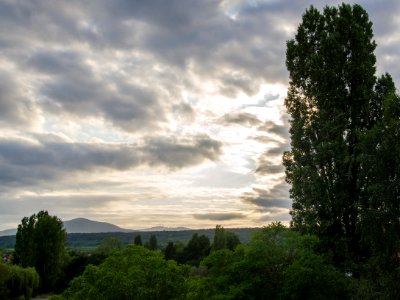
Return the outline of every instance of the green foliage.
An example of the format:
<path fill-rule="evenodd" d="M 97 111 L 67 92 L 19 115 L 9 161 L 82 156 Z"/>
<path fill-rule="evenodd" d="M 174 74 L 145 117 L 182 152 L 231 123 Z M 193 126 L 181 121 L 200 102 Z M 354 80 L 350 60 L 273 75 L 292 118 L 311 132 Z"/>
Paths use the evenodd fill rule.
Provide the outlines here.
<path fill-rule="evenodd" d="M 283 155 L 287 181 L 292 186 L 290 193 L 293 203 L 291 214 L 293 227 L 301 232 L 315 234 L 320 238 L 326 252 L 330 252 L 334 262 L 344 268 L 351 268 L 368 260 L 371 254 L 371 246 L 385 248 L 378 251 L 389 252 L 392 258 L 399 247 L 397 243 L 399 232 L 399 157 L 399 102 L 392 79 L 387 74 L 377 81 L 375 75 L 375 43 L 373 39 L 372 25 L 365 10 L 359 5 L 342 4 L 338 7 L 327 7 L 321 12 L 313 7 L 307 10 L 294 38 L 287 42 L 286 63 L 290 76 L 290 85 L 285 104 L 291 118 L 291 150 Z M 384 230 L 384 243 L 380 243 L 377 233 Z"/>
<path fill-rule="evenodd" d="M 62 271 L 63 275 L 60 279 L 54 290 L 54 292 L 58 293 L 64 290 L 68 287 L 69 282 L 74 278 L 78 276 L 82 275 L 85 269 L 89 264 L 94 265 L 98 265 L 102 263 L 109 256 L 112 251 L 106 254 L 98 252 L 97 249 L 92 252 L 82 251 L 73 249 L 69 249 Z"/>
<path fill-rule="evenodd" d="M 230 231 L 226 231 L 225 234 L 226 244 L 226 248 L 230 250 L 234 250 L 240 243 L 240 241 L 239 236 L 235 233 Z"/>
<path fill-rule="evenodd" d="M 40 285 L 42 290 L 49 291 L 54 287 L 61 274 L 62 269 L 65 257 L 65 249 L 66 233 L 62 221 L 55 216 L 50 216 L 47 211 L 40 211 L 38 214 L 23 218 L 16 235 L 15 254 L 16 262 L 25 267 L 35 267 L 40 276 Z"/>
<path fill-rule="evenodd" d="M 110 255 L 113 251 L 117 251 L 122 249 L 122 241 L 115 237 L 108 237 L 104 239 L 97 248 L 95 252 L 96 253 L 101 255 L 106 256 Z"/>
<path fill-rule="evenodd" d="M 179 258 L 179 262 L 188 264 L 194 266 L 198 266 L 201 260 L 205 258 L 210 252 L 210 241 L 208 237 L 204 235 L 200 235 L 200 237 L 197 233 L 192 236 L 192 238 L 184 248 L 182 253 Z"/>
<path fill-rule="evenodd" d="M 177 261 L 178 259 L 178 255 L 177 250 L 173 242 L 169 242 L 165 249 L 164 250 L 164 258 L 167 260 L 173 260 Z"/>
<path fill-rule="evenodd" d="M 147 245 L 147 248 L 151 250 L 156 250 L 158 249 L 158 245 L 157 238 L 155 234 L 152 234 L 150 237 L 149 241 Z"/>
<path fill-rule="evenodd" d="M 183 299 L 186 293 L 186 278 L 188 274 L 188 268 L 184 266 L 179 266 L 173 261 L 168 261 L 164 260 L 161 253 L 149 250 L 143 247 L 133 245 L 129 245 L 122 251 L 112 253 L 102 264 L 97 267 L 93 266 L 88 266 L 82 276 L 76 278 L 71 282 L 71 286 L 60 296 L 55 299 L 93 299 L 97 300 L 108 299 Z"/>
<path fill-rule="evenodd" d="M 39 276 L 34 268 L 24 268 L 14 265 L 10 265 L 0 262 L 0 300 L 17 299 L 30 299 L 35 296 L 38 288 L 39 282 Z"/>
<path fill-rule="evenodd" d="M 226 248 L 226 242 L 225 229 L 220 225 L 216 225 L 214 236 L 214 238 L 212 246 L 212 250 L 215 251 L 220 250 Z"/>
<path fill-rule="evenodd" d="M 21 220 L 21 224 L 18 225 L 18 229 L 16 235 L 15 252 L 15 256 L 16 262 L 24 267 L 33 266 L 35 265 L 36 251 L 35 243 L 33 238 L 34 236 L 34 232 L 36 221 L 36 214 L 29 217 L 25 217 Z"/>
<path fill-rule="evenodd" d="M 214 237 L 212 246 L 212 250 L 215 251 L 225 249 L 235 250 L 233 249 L 240 244 L 240 239 L 238 234 L 234 232 L 230 231 L 226 231 L 221 225 L 216 225 L 216 227 L 214 233 Z"/>
<path fill-rule="evenodd" d="M 382 117 L 365 135 L 364 139 L 362 160 L 369 163 L 369 168 L 364 168 L 363 173 L 367 181 L 365 191 L 365 197 L 366 199 L 362 216 L 364 221 L 362 225 L 363 238 L 370 246 L 375 262 L 371 263 L 381 269 L 374 272 L 382 273 L 382 269 L 391 273 L 399 267 L 400 263 L 398 254 L 400 247 L 400 188 L 400 98 L 396 93 L 395 87 L 391 77 L 387 74 L 379 79 L 376 88 L 377 92 L 382 98 L 382 106 L 380 110 Z"/>
<path fill-rule="evenodd" d="M 349 287 L 350 279 L 346 278 L 344 274 L 337 271 L 325 261 L 323 257 L 317 253 L 319 242 L 315 236 L 303 235 L 286 228 L 279 223 L 270 226 L 255 234 L 248 245 L 238 245 L 234 251 L 226 249 L 213 251 L 200 265 L 207 268 L 207 273 L 190 277 L 188 299 L 310 299 L 349 299 Z"/>
<path fill-rule="evenodd" d="M 286 269 L 280 298 L 285 299 L 306 299 L 310 300 L 337 299 L 348 299 L 350 295 L 350 281 L 334 269 L 332 265 L 327 265 L 323 258 L 313 253 L 307 253 L 296 260 Z"/>
<path fill-rule="evenodd" d="M 142 246 L 143 245 L 141 235 L 139 234 L 135 236 L 134 240 L 134 244 L 140 246 Z"/>

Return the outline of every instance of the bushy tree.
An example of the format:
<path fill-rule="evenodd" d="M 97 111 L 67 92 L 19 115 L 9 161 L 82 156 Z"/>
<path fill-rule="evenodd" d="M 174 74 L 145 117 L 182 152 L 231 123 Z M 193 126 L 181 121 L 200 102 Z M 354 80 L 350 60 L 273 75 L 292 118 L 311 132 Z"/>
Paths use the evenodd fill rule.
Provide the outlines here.
<path fill-rule="evenodd" d="M 358 263 L 366 260 L 370 251 L 362 242 L 363 221 L 367 219 L 363 214 L 371 208 L 369 188 L 380 180 L 388 189 L 388 194 L 396 191 L 395 185 L 389 185 L 389 178 L 380 172 L 371 177 L 366 170 L 383 165 L 379 152 L 374 153 L 375 161 L 366 158 L 363 150 L 365 139 L 376 126 L 382 122 L 384 107 L 384 99 L 394 93 L 390 83 L 387 79 L 376 81 L 375 68 L 376 59 L 374 53 L 376 45 L 373 39 L 372 24 L 369 20 L 367 12 L 359 5 L 342 4 L 338 7 L 327 7 L 321 12 L 313 7 L 307 10 L 297 31 L 295 38 L 287 42 L 286 63 L 290 77 L 290 84 L 285 104 L 290 115 L 291 150 L 283 155 L 287 182 L 291 184 L 290 196 L 293 200 L 292 214 L 292 226 L 301 232 L 316 234 L 322 241 L 327 252 L 331 251 L 335 264 L 342 265 L 347 261 Z M 391 196 L 386 199 L 375 197 L 381 206 L 394 201 L 398 207 L 398 200 Z M 394 132 L 382 132 L 389 144 L 396 141 Z M 375 150 L 380 141 L 374 139 Z M 393 170 L 394 174 L 399 175 L 398 170 Z M 388 156 L 393 158 L 393 152 Z"/>
<path fill-rule="evenodd" d="M 225 234 L 226 244 L 226 248 L 230 250 L 233 250 L 241 243 L 240 240 L 239 236 L 235 233 L 230 231 L 226 231 Z"/>
<path fill-rule="evenodd" d="M 141 246 L 143 245 L 141 235 L 139 234 L 135 236 L 134 240 L 134 244 L 137 245 Z"/>
<path fill-rule="evenodd" d="M 164 250 L 164 258 L 167 260 L 173 260 L 177 261 L 178 259 L 178 255 L 177 250 L 173 242 L 169 241 L 167 245 Z"/>
<path fill-rule="evenodd" d="M 103 240 L 102 240 L 100 244 L 97 248 L 95 252 L 98 254 L 105 256 L 111 255 L 110 254 L 114 251 L 118 251 L 122 249 L 123 247 L 121 240 L 115 237 L 108 237 Z"/>
<path fill-rule="evenodd" d="M 380 119 L 365 135 L 361 160 L 369 167 L 362 170 L 366 182 L 364 191 L 365 199 L 361 216 L 362 224 L 363 241 L 370 246 L 372 256 L 366 267 L 370 283 L 391 299 L 400 298 L 400 289 L 397 283 L 400 277 L 400 259 L 399 255 L 400 245 L 400 119 L 400 97 L 396 93 L 395 87 L 390 75 L 386 74 L 379 79 L 376 87 L 377 95 L 382 97 L 379 109 Z"/>
<path fill-rule="evenodd" d="M 206 276 L 194 276 L 190 279 L 188 297 L 190 299 L 350 299 L 349 287 L 350 279 L 345 277 L 344 273 L 339 272 L 318 253 L 319 240 L 314 236 L 300 234 L 277 223 L 273 224 L 254 235 L 248 245 L 240 245 L 233 251 L 226 249 L 215 251 L 202 261 L 201 266 L 207 268 Z"/>
<path fill-rule="evenodd" d="M 149 239 L 149 241 L 146 246 L 148 249 L 153 250 L 157 250 L 158 248 L 158 243 L 156 235 L 152 234 Z"/>
<path fill-rule="evenodd" d="M 216 225 L 216 227 L 214 231 L 214 237 L 212 246 L 212 250 L 215 251 L 223 249 L 235 250 L 233 249 L 240 244 L 240 240 L 238 235 L 237 234 L 233 232 L 227 231 L 220 225 Z"/>
<path fill-rule="evenodd" d="M 184 266 L 178 266 L 176 262 L 164 260 L 162 254 L 136 245 L 128 245 L 124 250 L 112 253 L 100 266 L 88 266 L 83 275 L 74 279 L 71 283 L 71 286 L 60 296 L 54 298 L 57 299 L 86 299 L 90 300 L 109 299 L 128 299 L 132 300 L 137 299 L 184 299 L 186 294 L 186 279 L 189 269 Z"/>
<path fill-rule="evenodd" d="M 34 232 L 37 219 L 36 214 L 29 217 L 25 217 L 21 220 L 21 224 L 18 225 L 18 229 L 16 234 L 15 253 L 14 258 L 15 256 L 15 261 L 23 267 L 34 266 L 36 261 L 36 247 L 34 239 Z"/>
<path fill-rule="evenodd" d="M 30 299 L 36 295 L 39 283 L 39 276 L 34 268 L 23 268 L 19 266 L 11 265 L 3 263 L 0 259 L 0 300 L 17 299 Z"/>
<path fill-rule="evenodd" d="M 196 232 L 184 248 L 181 256 L 179 259 L 180 262 L 195 266 L 199 265 L 201 260 L 205 258 L 205 257 L 209 255 L 211 246 L 210 247 L 210 242 L 209 238 L 205 235 L 198 235 Z"/>
<path fill-rule="evenodd" d="M 55 216 L 50 216 L 47 211 L 41 211 L 37 214 L 35 214 L 28 218 L 23 218 L 16 235 L 15 252 L 16 261 L 24 267 L 35 267 L 40 277 L 40 285 L 41 289 L 46 291 L 50 290 L 55 286 L 56 282 L 60 275 L 65 257 L 65 252 L 66 232 L 63 226 L 63 222 Z"/>
<path fill-rule="evenodd" d="M 220 250 L 226 248 L 226 242 L 225 229 L 220 225 L 216 225 L 216 227 L 214 233 L 214 237 L 213 241 L 212 248 L 213 251 Z"/>

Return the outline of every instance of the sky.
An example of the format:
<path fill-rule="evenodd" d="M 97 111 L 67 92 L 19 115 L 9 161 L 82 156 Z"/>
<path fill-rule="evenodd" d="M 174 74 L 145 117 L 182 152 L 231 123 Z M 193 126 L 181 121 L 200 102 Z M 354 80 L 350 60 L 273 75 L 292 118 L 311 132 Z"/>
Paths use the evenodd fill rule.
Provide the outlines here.
<path fill-rule="evenodd" d="M 211 228 L 219 224 L 225 227 L 262 227 L 273 221 L 289 222 L 291 202 L 282 164 L 282 153 L 290 148 L 289 123 L 283 104 L 288 84 L 288 73 L 285 66 L 286 41 L 293 38 L 303 13 L 311 4 L 320 9 L 328 5 L 338 5 L 343 1 L 241 0 L 94 0 L 68 1 L 40 0 L 24 1 L 0 0 L 0 230 L 17 227 L 22 218 L 44 209 L 64 220 L 80 217 L 113 223 L 122 227 L 136 229 L 160 225 L 170 227 Z M 396 0 L 368 0 L 358 2 L 368 11 L 376 39 L 377 75 L 388 72 L 392 75 L 396 84 L 400 84 L 400 69 L 397 65 L 400 57 L 400 2 Z"/>

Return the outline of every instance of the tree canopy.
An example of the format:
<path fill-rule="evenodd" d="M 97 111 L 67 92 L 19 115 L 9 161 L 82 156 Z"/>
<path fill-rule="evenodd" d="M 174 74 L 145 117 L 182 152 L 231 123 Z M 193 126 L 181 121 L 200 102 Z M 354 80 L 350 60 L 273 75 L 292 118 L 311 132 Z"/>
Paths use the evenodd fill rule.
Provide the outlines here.
<path fill-rule="evenodd" d="M 141 246 L 133 245 L 128 245 L 124 250 L 114 252 L 100 265 L 96 267 L 91 265 L 87 267 L 83 275 L 76 278 L 71 282 L 70 288 L 65 291 L 61 296 L 54 299 L 159 299 L 183 299 L 186 293 L 185 278 L 189 272 L 187 266 L 178 266 L 176 262 L 164 260 L 160 252 L 147 249 Z"/>
<path fill-rule="evenodd" d="M 40 277 L 40 288 L 43 290 L 50 290 L 55 286 L 56 282 L 60 275 L 62 268 L 65 255 L 65 250 L 66 232 L 63 226 L 63 222 L 55 216 L 50 216 L 47 211 L 42 211 L 29 217 L 24 217 L 18 227 L 15 246 L 15 255 L 16 261 L 24 267 L 35 267 Z"/>
<path fill-rule="evenodd" d="M 290 76 L 290 84 L 285 104 L 290 115 L 291 150 L 284 154 L 284 164 L 286 168 L 286 179 L 291 185 L 290 195 L 293 200 L 293 207 L 291 213 L 293 227 L 303 232 L 315 233 L 325 242 L 326 248 L 332 250 L 334 259 L 338 264 L 349 260 L 359 262 L 367 255 L 361 246 L 363 221 L 366 212 L 371 208 L 371 188 L 378 180 L 389 189 L 387 178 L 380 172 L 372 178 L 368 172 L 381 164 L 382 155 L 378 153 L 378 140 L 371 137 L 384 120 L 385 101 L 389 96 L 398 103 L 398 97 L 394 95 L 394 85 L 389 74 L 377 80 L 375 76 L 375 67 L 376 59 L 374 53 L 376 44 L 373 38 L 372 24 L 369 20 L 367 12 L 359 5 L 342 4 L 338 7 L 327 7 L 321 12 L 312 6 L 307 10 L 297 31 L 295 38 L 287 42 L 286 63 Z M 375 160 L 368 159 L 365 150 L 366 139 L 374 139 L 370 154 Z M 396 141 L 396 136 L 388 132 L 383 139 L 390 143 Z M 387 201 L 399 200 L 398 196 L 390 199 L 375 198 L 381 205 Z M 386 153 L 390 159 L 394 159 L 394 153 Z"/>

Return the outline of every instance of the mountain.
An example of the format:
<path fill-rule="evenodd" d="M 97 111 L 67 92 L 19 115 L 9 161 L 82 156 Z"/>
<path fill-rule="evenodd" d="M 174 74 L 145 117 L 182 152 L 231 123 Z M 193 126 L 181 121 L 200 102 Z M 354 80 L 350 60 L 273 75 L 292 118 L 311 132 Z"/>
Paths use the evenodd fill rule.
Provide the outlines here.
<path fill-rule="evenodd" d="M 15 235 L 17 231 L 17 229 L 6 229 L 8 230 L 4 230 L 0 231 L 0 236 L 6 236 Z"/>
<path fill-rule="evenodd" d="M 75 218 L 75 219 L 64 221 L 64 226 L 68 234 L 69 233 L 98 233 L 121 232 L 128 232 L 141 231 L 145 232 L 168 231 L 181 231 L 190 230 L 189 228 L 183 227 L 168 227 L 160 226 L 148 228 L 137 230 L 125 229 L 110 223 L 95 221 L 84 218 Z M 7 230 L 0 231 L 0 236 L 4 236 L 15 235 L 18 229 L 9 229 Z"/>
<path fill-rule="evenodd" d="M 83 218 L 77 218 L 68 221 L 64 221 L 64 226 L 68 234 L 69 233 L 91 233 L 112 232 L 131 232 L 134 230 L 125 229 L 110 223 L 95 221 Z"/>
<path fill-rule="evenodd" d="M 156 226 L 157 227 L 153 227 L 137 230 L 140 231 L 148 232 L 168 231 L 182 231 L 191 230 L 190 228 L 182 227 L 172 227 Z"/>

